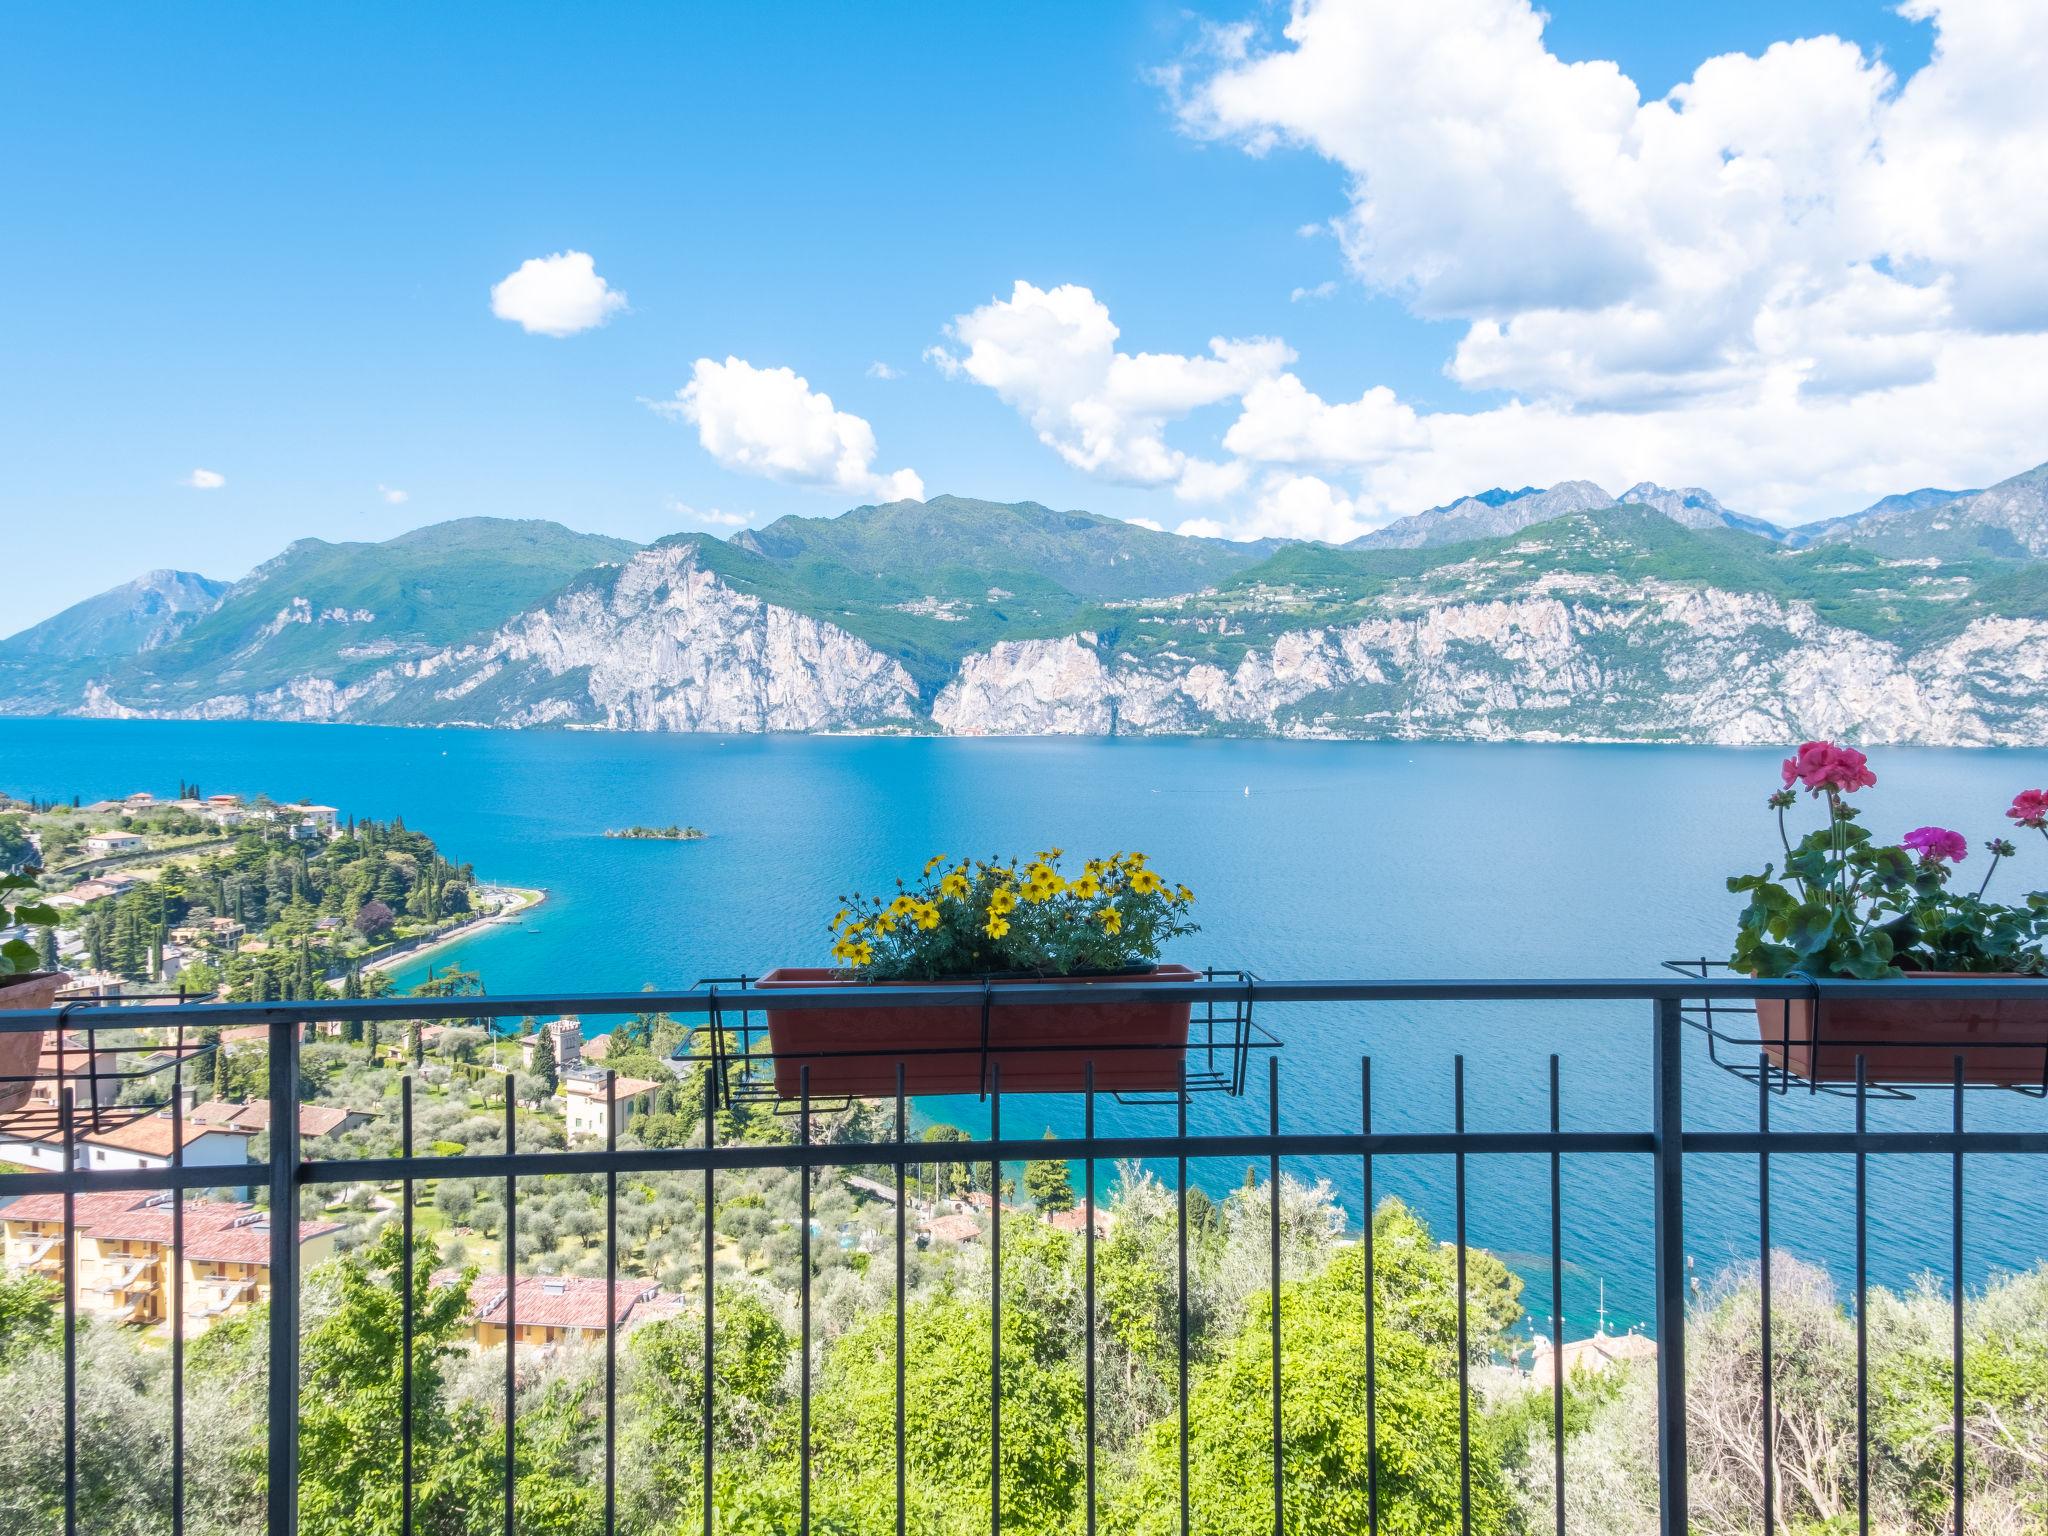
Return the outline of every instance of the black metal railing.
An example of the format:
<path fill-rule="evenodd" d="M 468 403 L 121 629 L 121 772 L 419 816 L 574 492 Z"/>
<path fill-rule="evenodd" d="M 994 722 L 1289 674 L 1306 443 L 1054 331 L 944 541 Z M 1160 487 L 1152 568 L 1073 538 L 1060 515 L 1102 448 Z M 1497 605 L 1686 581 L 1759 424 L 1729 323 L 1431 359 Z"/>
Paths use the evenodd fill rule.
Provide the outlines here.
<path fill-rule="evenodd" d="M 1871 1530 L 1868 1159 L 1930 1156 L 1948 1160 L 1951 1414 L 1946 1530 L 1966 1530 L 1964 1173 L 1970 1158 L 2048 1155 L 2048 1127 L 2026 1118 L 1985 1130 L 1965 1124 L 1964 1059 L 1952 1060 L 1952 1108 L 1944 1124 L 1873 1130 L 1868 1108 L 1880 1088 L 1856 1068 L 1851 1128 L 1773 1126 L 1772 1099 L 1787 1084 L 1782 1062 L 1745 1065 L 1754 1128 L 1687 1128 L 1687 1024 L 1718 1010 L 1713 1044 L 1727 1051 L 1729 1011 L 1789 999 L 1819 1008 L 1902 995 L 1905 983 L 1763 982 L 1705 974 L 1644 980 L 1264 980 L 1238 975 L 1177 984 L 1035 985 L 1029 1004 L 1187 1001 L 1239 1055 L 1205 1077 L 1266 1094 L 1262 1122 L 1191 1134 L 1187 1092 L 1174 1097 L 1172 1133 L 1101 1132 L 1092 1063 L 1079 1096 L 1082 1134 L 1053 1142 L 1004 1134 L 1001 1065 L 990 1069 L 985 1137 L 913 1142 L 900 1062 L 887 1140 L 819 1142 L 806 1072 L 787 1142 L 720 1141 L 717 1109 L 745 1100 L 734 1087 L 773 1050 L 725 990 L 201 1005 L 87 1000 L 40 1012 L 0 1012 L 0 1035 L 49 1032 L 57 1050 L 92 1047 L 84 1091 L 67 1063 L 47 1104 L 30 1104 L 8 1122 L 55 1148 L 52 1167 L 0 1174 L 0 1198 L 55 1193 L 64 1203 L 64 1533 L 78 1531 L 78 1199 L 107 1192 L 171 1191 L 175 1249 L 182 1249 L 185 1194 L 235 1181 L 264 1189 L 269 1203 L 266 1529 L 281 1536 L 299 1528 L 300 1191 L 368 1183 L 398 1184 L 403 1238 L 401 1529 L 414 1529 L 414 1213 L 419 1185 L 440 1178 L 503 1181 L 505 1345 L 503 1530 L 517 1530 L 519 1180 L 568 1173 L 603 1180 L 606 1308 L 618 1293 L 620 1177 L 678 1173 L 703 1180 L 701 1447 L 704 1533 L 715 1530 L 716 1187 L 719 1176 L 769 1168 L 800 1172 L 798 1530 L 813 1525 L 814 1181 L 823 1170 L 880 1169 L 894 1181 L 895 1526 L 905 1530 L 907 1174 L 926 1165 L 988 1167 L 991 1304 L 988 1521 L 1003 1530 L 1003 1166 L 1056 1156 L 1080 1165 L 1084 1276 L 1083 1529 L 1097 1524 L 1098 1169 L 1118 1159 L 1170 1162 L 1176 1171 L 1178 1531 L 1201 1527 L 1190 1493 L 1189 1164 L 1223 1158 L 1264 1167 L 1269 1191 L 1272 1529 L 1285 1531 L 1280 1208 L 1284 1159 L 1340 1160 L 1363 1179 L 1364 1338 L 1365 1531 L 1381 1529 L 1381 1411 L 1372 1219 L 1377 1172 L 1391 1161 L 1441 1157 L 1453 1163 L 1460 1486 L 1454 1530 L 1473 1529 L 1471 1352 L 1467 1335 L 1468 1167 L 1472 1159 L 1538 1158 L 1547 1170 L 1554 1527 L 1566 1530 L 1565 1180 L 1571 1158 L 1645 1159 L 1650 1172 L 1659 1528 L 1669 1536 L 1689 1531 L 1687 1445 L 1687 1160 L 1754 1159 L 1761 1242 L 1763 1531 L 1776 1524 L 1770 1227 L 1775 1171 L 1786 1160 L 1854 1160 L 1857 1529 Z M 604 1145 L 521 1150 L 514 1093 L 505 1092 L 504 1150 L 453 1154 L 415 1147 L 413 1075 L 402 1078 L 395 1149 L 388 1154 L 309 1158 L 300 1141 L 302 1039 L 310 1026 L 652 1013 L 715 1027 L 716 1048 L 701 1043 L 702 1133 L 692 1146 L 621 1146 L 615 1074 L 607 1073 Z M 1452 1005 L 1608 1004 L 1632 1006 L 1649 1045 L 1641 1080 L 1606 1091 L 1621 1123 L 1602 1129 L 1565 1129 L 1558 1055 L 1550 1055 L 1544 1129 L 1487 1129 L 1468 1126 L 1464 1055 L 1455 1056 L 1450 1130 L 1384 1130 L 1375 1123 L 1372 1057 L 1357 1056 L 1360 1114 L 1355 1127 L 1283 1131 L 1279 1055 L 1248 1076 L 1241 1051 L 1265 1036 L 1250 1021 L 1331 1005 Z M 267 1054 L 268 1156 L 243 1166 L 192 1166 L 185 1157 L 183 1084 L 200 1066 L 192 1043 L 222 1028 L 262 1026 Z M 819 988 L 778 993 L 775 1007 L 1008 1008 L 1008 992 L 974 986 Z M 170 1118 L 169 1154 L 145 1166 L 110 1168 L 79 1160 L 100 1125 L 142 1113 Z M 172 1472 L 167 1529 L 185 1531 L 182 1267 L 174 1250 L 170 1281 Z M 603 1364 L 602 1529 L 617 1526 L 618 1329 L 608 1311 Z M 1915 999 L 2038 999 L 2048 982 L 1978 979 L 1911 983 Z M 120 1082 L 127 1105 L 101 1105 L 101 1072 Z"/>

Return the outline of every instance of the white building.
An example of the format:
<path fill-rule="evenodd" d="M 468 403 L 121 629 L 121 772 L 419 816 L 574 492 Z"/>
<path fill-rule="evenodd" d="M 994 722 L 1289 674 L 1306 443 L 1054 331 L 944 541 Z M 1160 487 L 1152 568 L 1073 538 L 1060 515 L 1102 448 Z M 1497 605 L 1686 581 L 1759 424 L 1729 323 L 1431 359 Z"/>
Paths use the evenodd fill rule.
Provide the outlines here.
<path fill-rule="evenodd" d="M 333 834 L 338 828 L 339 811 L 335 807 L 323 805 L 301 804 L 283 808 L 287 814 L 294 814 L 298 816 L 302 824 L 313 826 L 325 834 Z"/>
<path fill-rule="evenodd" d="M 611 1123 L 610 1103 L 615 1102 L 621 1129 L 632 1114 L 647 1107 L 649 1094 L 660 1085 L 652 1081 L 629 1077 L 618 1077 L 614 1086 L 614 1098 L 608 1101 L 606 1073 L 598 1069 L 578 1069 L 567 1073 L 562 1084 L 566 1107 L 567 1133 L 572 1138 L 581 1137 L 609 1138 Z"/>
<path fill-rule="evenodd" d="M 109 832 L 90 835 L 85 838 L 82 845 L 87 854 L 96 857 L 141 850 L 147 846 L 145 838 L 135 834 L 120 832 Z"/>
<path fill-rule="evenodd" d="M 552 1048 L 558 1080 L 582 1064 L 583 1044 L 579 1016 L 568 1015 L 541 1025 L 534 1034 L 522 1038 L 519 1042 L 524 1069 L 530 1072 L 534 1069 L 537 1054 L 543 1043 Z"/>
<path fill-rule="evenodd" d="M 174 1125 L 169 1114 L 114 1108 L 80 1115 L 73 1128 L 74 1166 L 83 1170 L 127 1170 L 165 1168 L 172 1164 Z M 0 1159 L 46 1171 L 63 1171 L 63 1139 L 52 1110 L 32 1108 L 0 1118 Z M 187 1118 L 183 1125 L 183 1163 L 188 1167 L 240 1168 L 250 1163 L 249 1142 L 255 1131 L 245 1128 L 198 1124 Z"/>

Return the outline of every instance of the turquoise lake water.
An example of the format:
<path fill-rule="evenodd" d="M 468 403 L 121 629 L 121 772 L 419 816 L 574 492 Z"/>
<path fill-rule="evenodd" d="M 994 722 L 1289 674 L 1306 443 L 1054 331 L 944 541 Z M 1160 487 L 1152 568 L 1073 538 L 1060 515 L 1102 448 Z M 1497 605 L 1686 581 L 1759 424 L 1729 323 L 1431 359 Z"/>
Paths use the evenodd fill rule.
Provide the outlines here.
<path fill-rule="evenodd" d="M 1665 957 L 1725 953 L 1735 906 L 1722 879 L 1770 858 L 1776 838 L 1764 805 L 1783 753 L 1659 747 L 1097 740 L 964 741 L 432 731 L 252 724 L 0 720 L 0 790 L 94 798 L 195 780 L 205 789 L 322 800 L 357 816 L 403 817 L 488 879 L 547 888 L 548 900 L 525 924 L 492 929 L 431 957 L 479 970 L 492 994 L 619 990 L 826 960 L 825 921 L 842 891 L 914 872 L 930 854 L 1145 849 L 1162 872 L 1195 888 L 1203 929 L 1169 957 L 1273 977 L 1648 976 Z M 1561 1053 L 1567 1128 L 1640 1129 L 1648 1123 L 1649 1006 L 1375 1005 L 1269 1009 L 1261 1017 L 1280 1037 L 1282 1123 L 1290 1130 L 1351 1130 L 1359 1123 L 1359 1058 L 1371 1054 L 1380 1129 L 1449 1129 L 1453 1057 L 1464 1054 L 1471 1128 L 1543 1128 L 1548 1054 Z M 1626 1324 L 1650 1313 L 1647 1160 L 1581 1156 L 1566 1168 L 1567 1326 L 1590 1330 L 1603 1281 L 1610 1316 Z M 1931 821 L 1990 837 L 2014 791 L 2048 784 L 2048 753 L 1884 749 L 1872 755 L 1881 783 L 1862 798 L 1869 824 L 1882 837 Z M 1950 1209 L 1945 1159 L 1873 1159 L 1873 1278 L 1892 1285 L 1947 1266 Z M 1547 1315 L 1547 1161 L 1472 1159 L 1469 1235 L 1526 1271 L 1531 1314 Z M 1971 1279 L 2048 1256 L 2043 1171 L 2015 1158 L 1971 1161 L 1965 1227 Z M 1849 1159 L 1781 1156 L 1773 1160 L 1774 1243 L 1852 1275 Z M 1755 1160 L 1700 1158 L 1689 1162 L 1687 1240 L 1702 1278 L 1756 1253 Z M 1688 1127 L 1733 1129 L 1755 1124 L 1755 1090 L 1718 1071 L 1688 1037 Z M 1376 1187 L 1414 1200 L 1449 1234 L 1450 1160 L 1382 1160 Z M 1977 1128 L 2048 1128 L 2048 1104 L 2007 1094 L 1971 1094 L 1967 1115 Z M 1019 1097 L 1004 1103 L 1005 1134 L 1079 1131 L 1077 1103 Z M 1264 1092 L 1197 1099 L 1194 1131 L 1262 1127 Z M 1772 1103 L 1776 1126 L 1845 1127 L 1847 1106 L 1797 1094 Z M 674 821 L 702 825 L 712 836 L 691 844 L 604 840 L 605 827 Z M 1934 1096 L 1871 1108 L 1878 1129 L 1947 1124 L 1948 1103 Z M 2048 884 L 2048 845 L 2029 844 L 1999 878 L 2005 895 Z M 1103 1105 L 1103 1131 L 1170 1130 L 1169 1111 Z M 1303 1160 L 1291 1173 L 1329 1177 L 1355 1217 L 1361 1170 Z M 929 1100 L 921 1113 L 985 1127 L 985 1109 L 973 1101 Z M 1218 1191 L 1243 1176 L 1236 1166 L 1196 1169 Z"/>

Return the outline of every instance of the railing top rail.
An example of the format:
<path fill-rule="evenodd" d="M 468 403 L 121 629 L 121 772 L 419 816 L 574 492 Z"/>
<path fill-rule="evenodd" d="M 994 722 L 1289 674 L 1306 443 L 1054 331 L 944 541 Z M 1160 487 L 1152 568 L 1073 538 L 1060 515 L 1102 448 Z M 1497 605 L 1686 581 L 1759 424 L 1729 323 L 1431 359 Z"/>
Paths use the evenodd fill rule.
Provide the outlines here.
<path fill-rule="evenodd" d="M 176 1023 L 197 1027 L 324 1021 L 426 1019 L 658 1012 L 694 1016 L 741 1009 L 979 1006 L 985 998 L 993 1007 L 1115 1001 L 1271 1004 L 1373 1002 L 1629 1002 L 1774 999 L 1867 999 L 1881 997 L 2004 999 L 2048 996 L 2048 977 L 1913 977 L 1870 982 L 1800 977 L 1764 980 L 1737 977 L 1553 978 L 1464 978 L 1359 979 L 1038 982 L 1026 988 L 985 987 L 983 983 L 780 987 L 771 992 L 730 987 L 659 991 L 525 994 L 280 1002 L 185 1003 L 145 1001 L 75 1003 L 41 1010 L 0 1010 L 0 1033 L 48 1029 L 59 1023 L 84 1027 Z"/>

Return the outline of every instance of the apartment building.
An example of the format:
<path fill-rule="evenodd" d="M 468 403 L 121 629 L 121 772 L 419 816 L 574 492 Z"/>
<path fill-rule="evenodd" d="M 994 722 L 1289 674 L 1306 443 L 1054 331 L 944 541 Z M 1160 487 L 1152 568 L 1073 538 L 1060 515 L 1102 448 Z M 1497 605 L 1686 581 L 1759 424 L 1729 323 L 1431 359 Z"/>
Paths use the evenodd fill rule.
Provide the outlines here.
<path fill-rule="evenodd" d="M 173 1276 L 182 1275 L 183 1314 L 188 1333 L 269 1300 L 270 1212 L 240 1201 L 186 1200 L 182 1253 L 173 1244 L 173 1196 L 167 1192 L 88 1192 L 75 1197 L 73 1238 L 78 1266 L 78 1306 L 87 1314 L 120 1323 L 150 1325 L 168 1320 L 176 1289 Z M 18 1197 L 0 1208 L 0 1251 L 9 1272 L 40 1274 L 60 1287 L 65 1281 L 65 1220 L 62 1194 L 40 1193 Z M 308 1269 L 334 1256 L 339 1223 L 299 1222 L 302 1269 Z"/>

